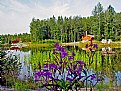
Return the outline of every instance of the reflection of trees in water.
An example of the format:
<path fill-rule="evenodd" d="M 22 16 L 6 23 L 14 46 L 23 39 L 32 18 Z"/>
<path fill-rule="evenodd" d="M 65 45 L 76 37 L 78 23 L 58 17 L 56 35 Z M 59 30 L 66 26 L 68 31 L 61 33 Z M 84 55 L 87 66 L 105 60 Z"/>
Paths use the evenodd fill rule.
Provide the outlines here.
<path fill-rule="evenodd" d="M 100 52 L 101 59 L 100 63 L 99 61 L 95 63 L 97 63 L 97 68 L 96 72 L 97 70 L 100 74 L 101 72 L 101 74 L 104 78 L 108 77 L 109 79 L 109 85 L 111 86 L 115 86 L 113 85 L 117 86 L 117 81 L 116 74 L 119 70 L 121 73 L 121 68 L 120 70 L 121 66 L 121 62 L 119 58 L 119 54 L 113 55 L 108 55 L 110 54 L 106 55 L 102 55 Z"/>
<path fill-rule="evenodd" d="M 17 78 L 18 77 L 20 68 L 19 57 L 12 54 L 12 53 L 8 55 L 7 54 L 6 52 L 0 51 L 0 54 L 4 54 L 4 56 L 1 56 L 0 61 L 0 71 L 1 81 L 0 85 L 3 85 L 6 86 L 4 85 L 11 86 L 16 83 L 15 82 L 15 81 Z"/>
<path fill-rule="evenodd" d="M 76 47 L 76 51 L 74 47 L 72 47 L 68 46 L 67 49 L 68 50 L 72 52 L 73 50 L 76 54 L 76 55 L 74 59 L 75 60 L 83 60 L 86 64 L 90 65 L 90 68 L 94 69 L 92 70 L 98 73 L 96 74 L 101 74 L 103 78 L 104 78 L 108 77 L 110 80 L 110 86 L 113 86 L 113 84 L 117 85 L 116 76 L 115 77 L 116 72 L 120 71 L 121 73 L 121 54 L 118 54 L 118 52 L 114 55 L 103 55 L 100 51 L 96 51 L 96 52 L 91 54 L 91 53 L 84 51 Z M 52 51 L 51 50 L 53 49 L 43 48 L 39 49 L 39 48 L 37 49 L 32 49 L 31 57 L 31 61 L 33 68 L 33 69 L 38 67 L 39 62 L 42 67 L 43 65 L 44 64 L 50 61 L 53 61 Z M 101 81 L 103 82 L 104 85 L 105 83 L 105 81 Z"/>

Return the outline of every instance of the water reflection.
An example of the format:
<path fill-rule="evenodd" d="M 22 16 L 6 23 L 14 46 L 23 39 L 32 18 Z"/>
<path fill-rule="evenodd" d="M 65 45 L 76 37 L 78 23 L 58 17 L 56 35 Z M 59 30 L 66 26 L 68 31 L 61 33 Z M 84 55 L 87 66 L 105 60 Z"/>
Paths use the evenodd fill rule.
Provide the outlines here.
<path fill-rule="evenodd" d="M 29 62 L 31 51 L 24 52 L 19 50 L 8 50 L 7 52 L 8 54 L 6 55 L 13 54 L 11 55 L 16 55 L 19 59 L 20 64 L 21 62 L 21 67 L 18 78 L 22 80 L 28 81 L 27 80 L 28 78 L 33 76 L 33 73 L 31 64 Z"/>
<path fill-rule="evenodd" d="M 29 77 L 33 76 L 33 73 L 31 64 L 29 64 L 29 60 L 31 51 L 25 52 L 20 51 L 18 52 L 20 55 L 20 60 L 22 68 L 20 71 L 19 79 L 20 78 L 21 79 L 25 79 L 26 81 Z"/>
<path fill-rule="evenodd" d="M 105 55 L 102 53 L 102 49 L 100 49 L 93 54 L 91 54 L 88 52 L 82 50 L 81 48 L 68 46 L 69 47 L 65 47 L 70 51 L 74 51 L 76 54 L 75 58 L 73 59 L 75 60 L 79 60 L 77 59 L 83 60 L 86 64 L 90 65 L 90 70 L 91 68 L 92 72 L 96 73 L 102 76 L 102 78 L 104 78 L 104 80 L 102 82 L 102 84 L 106 84 L 110 86 L 117 86 L 121 85 L 121 48 L 116 49 L 118 48 L 116 48 L 109 51 L 115 51 L 115 53 L 114 55 L 110 55 L 110 54 Z M 46 63 L 50 61 L 53 61 L 53 55 L 51 55 L 52 53 L 52 49 L 44 48 L 39 48 L 35 49 L 35 48 L 33 49 L 25 49 L 22 51 L 17 51 L 13 52 L 20 55 L 20 61 L 22 64 L 22 68 L 20 72 L 19 78 L 23 79 L 27 79 L 27 77 L 33 76 L 32 70 L 33 70 L 38 67 L 38 62 L 42 66 Z"/>

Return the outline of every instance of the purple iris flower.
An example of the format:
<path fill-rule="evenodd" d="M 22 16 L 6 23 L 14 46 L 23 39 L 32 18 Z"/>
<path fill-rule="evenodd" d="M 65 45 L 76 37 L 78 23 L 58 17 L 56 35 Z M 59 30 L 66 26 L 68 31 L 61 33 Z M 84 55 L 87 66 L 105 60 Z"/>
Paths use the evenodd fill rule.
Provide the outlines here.
<path fill-rule="evenodd" d="M 65 52 L 65 50 L 62 46 L 60 50 L 61 52 Z"/>
<path fill-rule="evenodd" d="M 75 54 L 76 53 L 72 52 L 72 56 L 75 56 Z"/>
<path fill-rule="evenodd" d="M 54 64 L 49 64 L 49 68 L 52 69 L 52 68 L 57 69 L 57 66 Z"/>
<path fill-rule="evenodd" d="M 85 48 L 88 48 L 88 44 L 86 44 Z"/>
<path fill-rule="evenodd" d="M 77 60 L 77 64 L 78 63 L 81 65 L 85 64 L 83 61 L 79 60 Z"/>
<path fill-rule="evenodd" d="M 54 45 L 55 47 L 60 45 L 59 44 L 57 41 Z"/>
<path fill-rule="evenodd" d="M 94 80 L 96 77 L 96 75 L 92 75 L 91 78 L 91 80 Z"/>
<path fill-rule="evenodd" d="M 58 69 L 61 70 L 62 68 L 62 66 L 58 66 Z"/>
<path fill-rule="evenodd" d="M 64 62 L 65 66 L 67 63 L 68 62 Z"/>
<path fill-rule="evenodd" d="M 59 51 L 61 50 L 61 46 L 56 46 L 56 50 Z"/>
<path fill-rule="evenodd" d="M 60 58 L 63 58 L 67 56 L 68 55 L 67 52 L 61 52 L 61 54 Z"/>
<path fill-rule="evenodd" d="M 48 68 L 49 66 L 47 63 L 44 67 L 44 68 Z"/>
<path fill-rule="evenodd" d="M 82 70 L 82 65 L 80 65 L 76 71 L 77 74 L 80 74 Z"/>
<path fill-rule="evenodd" d="M 72 78 L 66 77 L 66 81 L 67 79 L 70 83 L 71 82 L 74 80 Z"/>
<path fill-rule="evenodd" d="M 38 81 L 41 76 L 43 76 L 44 72 L 42 71 L 43 72 L 38 71 L 40 72 L 36 72 L 34 76 L 36 82 L 37 81 Z"/>
<path fill-rule="evenodd" d="M 73 69 L 76 69 L 77 68 L 77 64 L 75 64 L 74 66 L 73 64 Z"/>
<path fill-rule="evenodd" d="M 84 76 L 79 75 L 79 77 L 80 79 L 84 77 Z"/>
<path fill-rule="evenodd" d="M 96 44 L 94 44 L 93 47 L 94 48 L 98 49 L 98 45 Z"/>
<path fill-rule="evenodd" d="M 97 81 L 101 81 L 100 77 L 99 79 L 98 77 Z"/>
<path fill-rule="evenodd" d="M 35 80 L 38 80 L 39 77 L 36 75 L 34 75 Z"/>
<path fill-rule="evenodd" d="M 68 60 L 74 60 L 74 57 L 72 56 L 68 56 Z"/>
<path fill-rule="evenodd" d="M 37 72 L 36 74 L 39 78 L 41 76 L 41 72 Z"/>
<path fill-rule="evenodd" d="M 76 69 L 76 74 L 80 74 L 81 70 L 79 68 L 77 71 Z"/>
<path fill-rule="evenodd" d="M 72 75 L 71 74 L 72 69 L 68 69 L 68 75 Z"/>
<path fill-rule="evenodd" d="M 54 78 L 54 80 L 58 81 L 59 79 L 58 78 Z"/>
<path fill-rule="evenodd" d="M 62 60 L 58 63 L 62 64 L 63 63 Z"/>
<path fill-rule="evenodd" d="M 47 78 L 52 78 L 52 73 L 48 71 L 45 71 L 43 75 Z"/>
<path fill-rule="evenodd" d="M 39 80 L 39 78 L 36 74 L 34 77 L 35 78 L 35 82 Z"/>

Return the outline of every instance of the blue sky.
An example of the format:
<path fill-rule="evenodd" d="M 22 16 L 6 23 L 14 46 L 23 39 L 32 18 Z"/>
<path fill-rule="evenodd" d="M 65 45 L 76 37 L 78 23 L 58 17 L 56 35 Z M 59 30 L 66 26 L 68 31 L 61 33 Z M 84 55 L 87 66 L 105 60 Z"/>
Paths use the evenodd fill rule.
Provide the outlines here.
<path fill-rule="evenodd" d="M 92 11 L 99 1 L 100 2 L 105 10 L 106 10 L 109 5 L 112 5 L 112 8 L 113 6 L 116 12 L 121 12 L 121 0 L 0 0 L 0 34 L 7 34 L 24 33 L 29 33 L 30 29 L 29 26 L 31 21 L 33 17 L 41 19 L 46 19 L 53 16 L 54 15 L 55 17 L 60 16 L 68 16 L 66 17 L 72 16 L 76 16 L 78 15 L 84 17 L 90 16 L 92 15 Z"/>

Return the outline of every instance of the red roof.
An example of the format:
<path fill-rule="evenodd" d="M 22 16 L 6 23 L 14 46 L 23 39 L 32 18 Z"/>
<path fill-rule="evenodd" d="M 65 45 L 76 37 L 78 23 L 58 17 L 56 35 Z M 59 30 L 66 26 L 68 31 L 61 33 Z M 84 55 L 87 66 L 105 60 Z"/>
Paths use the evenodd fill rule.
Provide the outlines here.
<path fill-rule="evenodd" d="M 88 41 L 94 40 L 94 37 L 90 35 L 85 35 L 87 36 L 83 36 L 82 39 L 83 40 L 90 40 Z"/>

